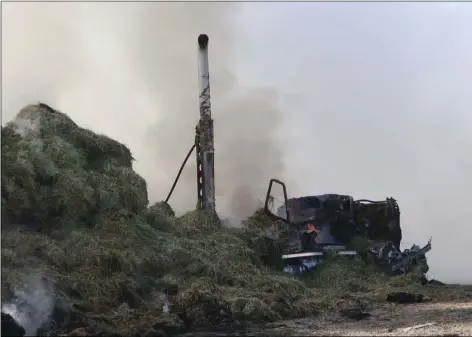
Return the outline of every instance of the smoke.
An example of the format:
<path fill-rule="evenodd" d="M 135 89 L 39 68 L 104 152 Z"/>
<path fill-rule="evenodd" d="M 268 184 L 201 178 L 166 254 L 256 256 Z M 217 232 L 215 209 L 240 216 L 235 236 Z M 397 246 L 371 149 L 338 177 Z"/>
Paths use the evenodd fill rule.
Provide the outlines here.
<path fill-rule="evenodd" d="M 258 205 L 257 198 L 263 197 L 269 177 L 283 172 L 283 157 L 277 132 L 280 126 L 282 113 L 278 105 L 276 92 L 266 88 L 248 88 L 232 73 L 238 64 L 235 55 L 235 35 L 239 27 L 235 21 L 240 5 L 235 3 L 90 3 L 10 3 L 3 6 L 3 94 L 2 111 L 4 120 L 10 120 L 23 105 L 40 100 L 68 114 L 79 124 L 123 142 L 130 147 L 136 160 L 135 169 L 146 178 L 151 201 L 157 201 L 165 198 L 181 163 L 194 141 L 195 127 L 199 118 L 197 55 L 197 37 L 201 32 L 210 35 L 210 69 L 216 153 L 215 166 L 217 209 L 221 214 L 238 220 L 252 213 Z M 182 175 L 170 202 L 180 212 L 196 208 L 196 164 L 193 156 Z"/>
<path fill-rule="evenodd" d="M 54 305 L 54 292 L 53 285 L 41 278 L 38 274 L 30 275 L 25 278 L 24 283 L 19 289 L 14 289 L 13 297 L 9 302 L 2 305 L 2 312 L 9 314 L 25 329 L 26 336 L 36 336 L 38 330 L 43 324 L 47 322 L 52 313 Z"/>
<path fill-rule="evenodd" d="M 299 183 L 287 182 L 290 195 L 341 193 L 372 199 L 392 196 L 400 202 L 404 242 L 426 243 L 431 235 L 433 248 L 428 254 L 432 275 L 447 282 L 472 282 L 469 259 L 472 239 L 470 226 L 471 156 L 472 62 L 470 4 L 432 3 L 411 4 L 399 3 L 256 3 L 3 3 L 2 116 L 8 121 L 24 104 L 40 100 L 64 111 L 80 124 L 127 143 L 137 160 L 135 168 L 147 179 L 151 200 L 160 200 L 166 196 L 180 164 L 191 145 L 198 116 L 198 91 L 196 38 L 202 31 L 210 35 L 210 67 L 213 115 L 215 123 L 217 207 L 220 213 L 237 217 L 248 214 L 263 196 L 268 178 L 288 176 Z M 191 158 L 170 203 L 180 211 L 194 208 L 196 201 L 195 164 Z M 279 91 L 246 87 L 247 80 L 260 83 L 262 87 L 275 87 Z M 286 117 L 281 131 L 281 109 Z M 240 13 L 246 19 L 235 21 Z"/>

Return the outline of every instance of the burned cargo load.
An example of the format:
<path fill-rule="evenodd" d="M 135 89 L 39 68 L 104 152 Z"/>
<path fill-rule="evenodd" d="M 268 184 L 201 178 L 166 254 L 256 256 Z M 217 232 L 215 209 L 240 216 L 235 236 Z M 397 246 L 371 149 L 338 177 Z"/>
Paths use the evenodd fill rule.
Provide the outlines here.
<path fill-rule="evenodd" d="M 402 237 L 400 222 L 400 209 L 395 199 L 387 198 L 382 201 L 374 201 L 365 199 L 355 200 L 352 196 L 335 194 L 314 195 L 288 199 L 285 184 L 279 180 L 271 179 L 267 193 L 265 208 L 266 213 L 278 221 L 285 224 L 288 239 L 285 246 L 285 251 L 282 257 L 285 261 L 285 271 L 297 275 L 314 269 L 325 260 L 325 255 L 330 252 L 335 252 L 340 255 L 349 256 L 357 255 L 376 263 L 390 273 L 395 275 L 404 274 L 420 265 L 423 274 L 428 271 L 425 254 L 432 248 L 430 242 L 422 248 L 415 246 L 402 252 L 400 248 Z M 284 197 L 283 205 L 274 210 L 273 203 L 272 188 L 274 183 L 282 186 Z"/>
<path fill-rule="evenodd" d="M 301 245 L 303 250 L 334 246 L 348 246 L 353 238 L 360 235 L 374 241 L 391 241 L 399 249 L 402 236 L 400 225 L 400 211 L 397 203 L 393 198 L 388 198 L 384 201 L 354 200 L 351 196 L 334 194 L 322 195 L 288 199 L 285 205 L 280 207 L 277 212 L 277 216 L 286 218 L 287 210 L 290 216 L 289 221 L 303 233 Z"/>

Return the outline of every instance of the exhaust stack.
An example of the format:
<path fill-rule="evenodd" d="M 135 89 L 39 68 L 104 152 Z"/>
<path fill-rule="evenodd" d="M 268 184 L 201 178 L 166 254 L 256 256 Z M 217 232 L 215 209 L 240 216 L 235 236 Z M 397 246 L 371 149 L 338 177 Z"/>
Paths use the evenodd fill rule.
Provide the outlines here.
<path fill-rule="evenodd" d="M 213 123 L 211 116 L 210 89 L 209 76 L 209 69 L 208 48 L 209 38 L 205 33 L 198 36 L 199 64 L 199 84 L 200 94 L 199 98 L 200 112 L 200 119 L 196 128 L 196 137 L 195 141 L 197 162 L 197 178 L 198 200 L 197 208 L 208 210 L 215 211 L 215 193 L 214 170 L 214 146 Z"/>

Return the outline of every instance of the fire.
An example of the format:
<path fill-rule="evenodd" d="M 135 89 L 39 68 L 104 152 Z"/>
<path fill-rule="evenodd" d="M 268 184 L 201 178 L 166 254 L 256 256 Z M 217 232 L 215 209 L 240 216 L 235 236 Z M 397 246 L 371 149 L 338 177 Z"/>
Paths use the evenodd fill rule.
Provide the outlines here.
<path fill-rule="evenodd" d="M 307 231 L 311 232 L 315 232 L 317 234 L 321 233 L 320 232 L 320 230 L 313 225 L 311 224 L 309 224 L 306 226 L 307 230 Z"/>

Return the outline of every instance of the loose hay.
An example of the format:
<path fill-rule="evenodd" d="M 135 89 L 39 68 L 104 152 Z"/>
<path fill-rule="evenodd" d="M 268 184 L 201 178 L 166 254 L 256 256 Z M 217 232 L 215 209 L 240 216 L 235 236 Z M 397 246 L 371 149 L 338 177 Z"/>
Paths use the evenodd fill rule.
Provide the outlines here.
<path fill-rule="evenodd" d="M 259 211 L 247 220 L 243 229 L 225 228 L 215 214 L 202 211 L 192 211 L 177 219 L 169 205 L 163 202 L 148 206 L 146 182 L 132 170 L 132 155 L 125 146 L 109 138 L 79 127 L 66 115 L 40 103 L 24 108 L 13 122 L 2 129 L 2 302 L 9 301 L 14 289 L 20 287 L 23 279 L 34 272 L 55 282 L 57 297 L 82 310 L 83 322 L 94 326 L 93 331 L 118 331 L 129 334 L 156 329 L 180 331 L 189 325 L 207 324 L 261 322 L 313 315 L 319 311 L 336 309 L 342 303 L 359 302 L 362 297 L 377 297 L 394 287 L 403 287 L 411 281 L 403 278 L 387 281 L 387 277 L 361 261 L 333 260 L 305 278 L 297 279 L 282 273 L 280 254 L 286 247 L 287 229 Z M 67 328 L 57 323 L 55 333 L 68 332 Z M 277 239 L 267 241 L 268 233 Z"/>
<path fill-rule="evenodd" d="M 124 209 L 134 214 L 141 212 L 148 205 L 146 182 L 132 170 L 132 157 L 130 151 L 123 145 L 105 136 L 98 135 L 79 127 L 66 115 L 43 104 L 24 107 L 14 120 L 2 128 L 2 208 L 3 218 L 11 223 L 40 223 L 42 227 L 85 226 L 93 226 L 98 222 L 116 212 Z"/>

